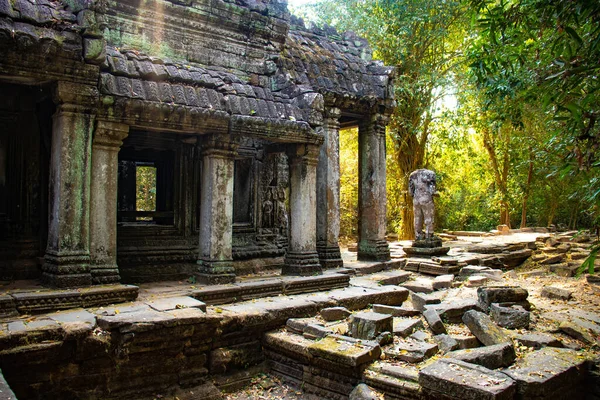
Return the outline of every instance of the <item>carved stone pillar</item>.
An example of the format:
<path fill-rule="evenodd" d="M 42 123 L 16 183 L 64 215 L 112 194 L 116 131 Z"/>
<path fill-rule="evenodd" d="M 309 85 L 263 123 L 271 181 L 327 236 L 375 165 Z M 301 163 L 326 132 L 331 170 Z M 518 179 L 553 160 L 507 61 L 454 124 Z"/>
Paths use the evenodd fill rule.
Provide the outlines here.
<path fill-rule="evenodd" d="M 320 264 L 325 268 L 341 267 L 343 263 L 338 242 L 340 229 L 340 170 L 339 147 L 339 135 L 341 110 L 337 108 L 328 108 L 326 112 L 323 127 L 324 144 L 320 147 L 319 161 L 317 171 L 317 249 L 319 256 Z"/>
<path fill-rule="evenodd" d="M 232 262 L 233 193 L 234 173 L 234 161 L 238 146 L 229 135 L 212 135 L 206 138 L 202 146 L 202 175 L 201 190 L 199 259 L 198 260 L 198 277 L 201 281 L 213 284 L 230 283 L 235 281 L 235 272 Z"/>
<path fill-rule="evenodd" d="M 93 139 L 92 152 L 91 202 L 90 211 L 90 269 L 93 284 L 102 284 L 119 282 L 120 278 L 117 263 L 117 201 L 118 179 L 118 153 L 123 141 L 127 137 L 129 130 L 129 125 L 98 120 Z"/>
<path fill-rule="evenodd" d="M 48 241 L 42 273 L 42 282 L 57 287 L 67 287 L 86 286 L 91 284 L 89 243 L 90 209 L 90 183 L 92 134 L 95 117 L 94 112 L 97 103 L 98 95 L 96 87 L 64 82 L 58 82 L 55 92 L 55 99 L 57 110 L 53 118 L 52 144 L 49 179 L 49 216 Z"/>
<path fill-rule="evenodd" d="M 303 276 L 321 274 L 322 270 L 316 248 L 316 174 L 319 146 L 302 144 L 296 146 L 294 151 L 289 155 L 290 169 L 290 234 L 288 250 L 285 259 L 285 264 L 282 270 L 282 275 L 299 275 Z"/>
<path fill-rule="evenodd" d="M 386 229 L 386 150 L 385 129 L 389 118 L 380 114 L 375 114 L 362 121 L 359 127 L 359 227 L 358 260 L 375 260 L 384 261 L 390 259 L 389 247 L 385 237 Z"/>

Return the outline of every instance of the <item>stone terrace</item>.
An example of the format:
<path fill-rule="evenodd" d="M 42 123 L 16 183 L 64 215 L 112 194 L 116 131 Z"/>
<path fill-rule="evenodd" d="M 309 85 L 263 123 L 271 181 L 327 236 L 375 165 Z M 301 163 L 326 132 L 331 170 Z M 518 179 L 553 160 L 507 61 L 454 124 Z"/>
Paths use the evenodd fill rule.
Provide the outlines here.
<path fill-rule="evenodd" d="M 450 255 L 441 259 L 405 259 L 399 243 L 391 243 L 392 262 L 353 262 L 353 252 L 343 252 L 346 268 L 329 271 L 319 277 L 249 276 L 235 284 L 204 287 L 186 282 L 141 285 L 138 301 L 106 307 L 80 308 L 35 315 L 5 317 L 0 324 L 0 366 L 8 383 L 19 399 L 42 398 L 196 398 L 217 399 L 246 385 L 259 372 L 267 373 L 303 388 L 305 395 L 345 400 L 361 382 L 389 398 L 410 399 L 434 398 L 469 399 L 598 398 L 597 364 L 600 317 L 599 288 L 582 278 L 559 277 L 544 262 L 565 243 L 571 247 L 562 255 L 567 265 L 589 249 L 589 243 L 574 243 L 571 236 L 519 233 L 511 235 L 449 241 Z M 517 271 L 512 271 L 514 258 L 526 249 L 533 253 Z M 452 273 L 440 275 L 435 269 L 455 267 Z"/>

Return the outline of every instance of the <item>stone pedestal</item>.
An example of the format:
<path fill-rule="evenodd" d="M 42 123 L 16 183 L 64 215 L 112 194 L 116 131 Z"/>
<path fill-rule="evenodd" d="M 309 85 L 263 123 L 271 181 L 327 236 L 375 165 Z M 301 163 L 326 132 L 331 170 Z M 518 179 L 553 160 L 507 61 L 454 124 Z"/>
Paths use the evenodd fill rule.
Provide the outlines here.
<path fill-rule="evenodd" d="M 129 125 L 98 120 L 93 140 L 90 218 L 90 270 L 93 284 L 105 284 L 119 282 L 120 278 L 117 263 L 117 200 L 118 178 L 118 153 L 123 140 L 127 137 L 129 130 Z"/>
<path fill-rule="evenodd" d="M 385 238 L 386 224 L 386 153 L 385 130 L 388 118 L 380 114 L 375 114 L 360 123 L 359 130 L 359 227 L 358 260 L 372 260 L 385 261 L 390 259 L 389 247 Z"/>
<path fill-rule="evenodd" d="M 233 199 L 234 167 L 234 160 L 238 145 L 230 135 L 212 135 L 205 139 L 202 145 L 202 174 L 200 208 L 200 234 L 198 268 L 197 276 L 200 281 L 213 284 L 231 283 L 235 281 L 235 273 L 232 256 Z"/>
<path fill-rule="evenodd" d="M 413 245 L 409 247 L 404 247 L 403 250 L 406 254 L 410 256 L 423 257 L 442 256 L 447 254 L 450 248 L 442 246 L 442 239 L 438 237 L 433 237 L 433 238 L 418 240 L 413 241 Z"/>
<path fill-rule="evenodd" d="M 65 82 L 58 82 L 55 92 L 55 99 L 57 110 L 53 118 L 51 160 L 50 164 L 48 240 L 44 263 L 42 267 L 42 283 L 57 287 L 66 287 L 87 286 L 91 284 L 89 243 L 91 154 L 92 134 L 95 117 L 93 113 L 98 97 L 97 89 L 92 86 L 81 85 Z"/>
<path fill-rule="evenodd" d="M 290 237 L 288 250 L 285 259 L 285 264 L 282 270 L 282 275 L 300 275 L 305 276 L 317 274 L 321 274 L 322 270 L 316 248 L 316 174 L 318 151 L 318 146 L 301 144 L 296 146 L 293 152 L 289 155 L 290 163 Z"/>
<path fill-rule="evenodd" d="M 326 113 L 322 132 L 325 140 L 320 150 L 317 172 L 317 247 L 320 263 L 324 268 L 333 268 L 343 266 L 339 245 L 340 219 L 340 180 L 339 147 L 339 119 L 342 112 L 337 108 L 329 108 Z"/>

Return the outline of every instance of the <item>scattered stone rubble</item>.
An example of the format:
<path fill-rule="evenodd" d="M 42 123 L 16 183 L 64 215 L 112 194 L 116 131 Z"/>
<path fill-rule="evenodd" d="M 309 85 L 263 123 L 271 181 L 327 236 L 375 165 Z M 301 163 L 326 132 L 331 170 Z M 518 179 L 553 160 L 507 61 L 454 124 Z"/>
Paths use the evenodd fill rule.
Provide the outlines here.
<path fill-rule="evenodd" d="M 373 273 L 351 276 L 349 287 L 320 292 L 259 298 L 235 303 L 210 305 L 189 297 L 152 299 L 117 307 L 63 312 L 0 322 L 0 365 L 11 388 L 26 398 L 37 398 L 42 392 L 54 398 L 89 398 L 92 392 L 104 398 L 148 398 L 157 394 L 193 398 L 217 399 L 248 384 L 257 373 L 266 373 L 298 387 L 309 398 L 348 399 L 376 398 L 407 399 L 540 399 L 597 397 L 600 326 L 600 306 L 587 310 L 580 294 L 554 281 L 538 289 L 530 284 L 545 277 L 524 278 L 515 272 L 502 273 L 482 287 L 470 288 L 462 273 L 430 276 L 372 266 Z M 581 278 L 579 283 L 593 287 Z"/>

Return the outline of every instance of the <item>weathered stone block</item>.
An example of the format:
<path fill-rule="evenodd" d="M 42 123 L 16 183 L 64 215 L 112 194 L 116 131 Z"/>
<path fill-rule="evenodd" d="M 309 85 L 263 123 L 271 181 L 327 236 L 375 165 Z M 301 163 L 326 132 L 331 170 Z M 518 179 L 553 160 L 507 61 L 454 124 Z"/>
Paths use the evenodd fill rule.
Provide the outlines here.
<path fill-rule="evenodd" d="M 503 367 L 507 367 L 513 364 L 516 356 L 512 343 L 503 343 L 497 345 L 487 346 L 470 349 L 454 351 L 446 355 L 446 357 L 460 360 L 485 367 L 491 369 L 495 369 Z"/>
<path fill-rule="evenodd" d="M 350 311 L 344 307 L 330 307 L 328 308 L 323 308 L 320 312 L 321 317 L 326 321 L 335 321 L 345 319 L 351 315 Z"/>
<path fill-rule="evenodd" d="M 476 348 L 482 346 L 482 343 L 475 336 L 471 335 L 465 336 L 460 335 L 462 336 L 460 336 L 456 335 L 451 337 L 457 341 L 459 345 L 459 349 L 469 349 Z"/>
<path fill-rule="evenodd" d="M 383 332 L 393 332 L 393 317 L 390 315 L 373 312 L 362 312 L 353 315 L 351 319 L 350 326 L 352 337 L 362 339 L 373 339 Z"/>
<path fill-rule="evenodd" d="M 540 261 L 540 264 L 545 265 L 557 264 L 562 262 L 563 260 L 564 262 L 564 255 L 562 254 L 557 254 L 548 257 L 544 260 Z"/>
<path fill-rule="evenodd" d="M 423 294 L 419 293 L 411 293 L 411 300 L 414 308 L 422 312 L 424 311 L 427 305 L 431 305 L 440 304 L 441 302 L 440 298 L 434 295 Z"/>
<path fill-rule="evenodd" d="M 517 334 L 512 337 L 520 344 L 529 347 L 531 347 L 537 350 L 543 347 L 555 347 L 560 348 L 564 347 L 561 341 L 557 339 L 557 338 L 550 334 L 534 333 L 528 334 Z"/>
<path fill-rule="evenodd" d="M 410 318 L 406 319 L 400 318 L 394 318 L 393 333 L 404 338 L 412 334 L 415 330 L 420 329 L 424 329 L 424 326 L 422 320 L 418 318 Z"/>
<path fill-rule="evenodd" d="M 209 359 L 209 369 L 212 374 L 220 374 L 234 370 L 246 368 L 250 366 L 258 364 L 264 360 L 264 357 L 259 340 L 230 347 L 216 349 L 211 352 Z"/>
<path fill-rule="evenodd" d="M 510 337 L 500 328 L 494 323 L 488 315 L 474 310 L 469 310 L 463 316 L 463 321 L 474 335 L 486 346 L 508 342 L 510 342 Z"/>
<path fill-rule="evenodd" d="M 313 356 L 320 357 L 344 365 L 352 367 L 356 367 L 361 365 L 378 359 L 381 354 L 381 348 L 377 343 L 369 341 L 355 342 L 337 340 L 333 337 L 327 337 L 308 346 L 308 350 Z"/>
<path fill-rule="evenodd" d="M 158 299 L 151 301 L 147 301 L 146 304 L 156 311 L 167 311 L 186 308 L 197 308 L 205 312 L 206 312 L 206 304 L 194 298 L 185 296 L 180 296 L 178 297 L 164 298 Z"/>
<path fill-rule="evenodd" d="M 361 383 L 355 387 L 352 391 L 349 396 L 349 400 L 374 400 L 379 398 L 381 396 L 377 392 L 365 384 Z"/>
<path fill-rule="evenodd" d="M 325 337 L 328 335 L 333 333 L 333 331 L 323 326 L 318 324 L 313 323 L 305 326 L 303 330 L 303 336 L 309 339 L 317 339 Z"/>
<path fill-rule="evenodd" d="M 441 275 L 436 277 L 432 283 L 433 290 L 437 290 L 448 289 L 452 287 L 452 283 L 454 279 L 454 275 Z"/>
<path fill-rule="evenodd" d="M 390 306 L 378 304 L 374 304 L 373 307 L 373 311 L 378 313 L 391 315 L 394 317 L 406 317 L 418 315 L 420 314 L 420 311 L 414 308 L 406 306 Z"/>
<path fill-rule="evenodd" d="M 385 350 L 386 356 L 406 362 L 417 363 L 431 357 L 437 353 L 438 349 L 438 345 L 421 341 L 407 339 Z"/>
<path fill-rule="evenodd" d="M 495 322 L 501 327 L 509 329 L 526 329 L 529 327 L 530 319 L 530 312 L 525 310 L 522 306 L 517 306 L 503 307 L 496 303 L 492 303 L 490 310 L 490 315 Z"/>
<path fill-rule="evenodd" d="M 581 386 L 586 376 L 585 360 L 575 350 L 546 347 L 540 350 L 529 353 L 515 363 L 515 367 L 502 370 L 502 372 L 509 376 L 517 382 L 517 390 L 519 398 L 528 399 L 568 399 L 581 393 Z"/>
<path fill-rule="evenodd" d="M 413 281 L 405 282 L 400 285 L 401 286 L 413 292 L 418 293 L 429 293 L 433 292 L 433 288 L 431 282 L 426 280 L 415 280 Z"/>
<path fill-rule="evenodd" d="M 419 381 L 424 393 L 428 398 L 444 400 L 448 399 L 465 400 L 512 400 L 516 392 L 516 382 L 504 374 L 483 367 L 458 360 L 446 359 L 441 359 L 421 370 L 419 374 Z"/>
<path fill-rule="evenodd" d="M 439 351 L 443 354 L 447 353 L 451 351 L 459 349 L 459 343 L 452 337 L 446 334 L 440 334 L 433 337 L 434 341 L 438 344 Z"/>
<path fill-rule="evenodd" d="M 488 282 L 488 277 L 480 275 L 473 275 L 468 277 L 465 283 L 467 287 L 480 287 L 484 285 Z"/>
<path fill-rule="evenodd" d="M 430 338 L 430 334 L 422 330 L 417 330 L 408 337 L 411 339 L 412 339 L 423 342 L 428 341 Z"/>
<path fill-rule="evenodd" d="M 437 312 L 434 308 L 426 307 L 423 312 L 423 316 L 428 324 L 430 329 L 434 335 L 445 334 L 447 333 L 446 329 Z"/>
<path fill-rule="evenodd" d="M 592 344 L 596 343 L 596 339 L 590 333 L 588 329 L 581 325 L 576 323 L 570 322 L 562 322 L 559 327 L 559 329 L 568 335 L 587 344 Z"/>
<path fill-rule="evenodd" d="M 488 312 L 492 303 L 513 303 L 526 301 L 528 296 L 528 290 L 518 287 L 513 287 L 489 286 L 491 287 L 480 288 L 477 290 L 478 298 L 478 305 L 484 312 Z"/>
<path fill-rule="evenodd" d="M 473 299 L 461 299 L 459 300 L 447 301 L 433 306 L 440 316 L 440 318 L 444 321 L 452 323 L 458 323 L 462 322 L 462 318 L 465 312 L 472 310 L 477 308 L 477 300 Z"/>

